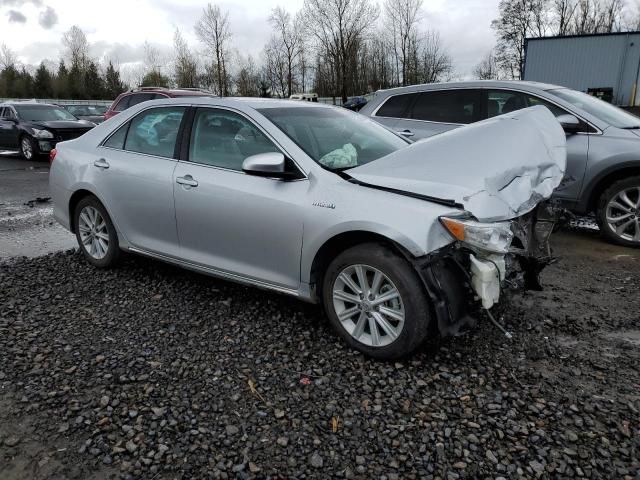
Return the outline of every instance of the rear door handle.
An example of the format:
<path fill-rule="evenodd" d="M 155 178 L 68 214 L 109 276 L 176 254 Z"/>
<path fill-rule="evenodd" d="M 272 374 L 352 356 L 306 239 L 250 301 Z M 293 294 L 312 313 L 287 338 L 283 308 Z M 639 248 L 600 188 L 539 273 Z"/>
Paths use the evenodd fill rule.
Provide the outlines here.
<path fill-rule="evenodd" d="M 411 131 L 407 129 L 403 130 L 396 133 L 398 134 L 405 137 L 413 137 L 415 134 Z"/>
<path fill-rule="evenodd" d="M 198 186 L 198 182 L 196 180 L 195 181 L 191 175 L 186 175 L 183 177 L 177 177 L 176 180 L 177 183 L 183 185 L 192 187 L 196 187 Z"/>
<path fill-rule="evenodd" d="M 94 162 L 94 166 L 103 169 L 108 169 L 110 165 L 109 164 L 104 158 L 100 158 L 102 159 L 97 160 Z"/>

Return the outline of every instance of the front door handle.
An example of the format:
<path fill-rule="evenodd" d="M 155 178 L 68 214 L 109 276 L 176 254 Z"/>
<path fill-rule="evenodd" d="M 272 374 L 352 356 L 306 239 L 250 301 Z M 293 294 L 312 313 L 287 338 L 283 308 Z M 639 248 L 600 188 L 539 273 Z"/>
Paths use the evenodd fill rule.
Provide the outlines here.
<path fill-rule="evenodd" d="M 108 169 L 110 165 L 109 164 L 104 158 L 100 158 L 102 159 L 97 160 L 94 162 L 94 166 L 103 169 Z"/>
<path fill-rule="evenodd" d="M 186 175 L 183 177 L 177 177 L 175 181 L 179 184 L 191 187 L 196 187 L 198 186 L 198 182 L 196 180 L 195 181 L 191 175 Z"/>
<path fill-rule="evenodd" d="M 403 130 L 396 133 L 398 134 L 405 137 L 413 137 L 415 134 L 411 131 L 407 129 Z"/>

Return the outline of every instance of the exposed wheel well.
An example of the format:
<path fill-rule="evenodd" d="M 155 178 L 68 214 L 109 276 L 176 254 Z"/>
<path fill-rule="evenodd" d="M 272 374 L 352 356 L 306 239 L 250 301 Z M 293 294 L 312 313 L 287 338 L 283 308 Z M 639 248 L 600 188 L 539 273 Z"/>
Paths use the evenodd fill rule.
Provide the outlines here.
<path fill-rule="evenodd" d="M 311 285 L 315 285 L 316 294 L 320 296 L 322 287 L 323 277 L 329 265 L 334 258 L 342 252 L 356 245 L 365 243 L 376 242 L 391 248 L 404 257 L 409 258 L 411 254 L 407 250 L 397 243 L 390 239 L 382 235 L 366 231 L 352 231 L 339 234 L 325 242 L 316 254 L 312 263 L 310 278 Z"/>
<path fill-rule="evenodd" d="M 94 196 L 92 192 L 85 190 L 81 189 L 73 193 L 70 199 L 69 204 L 69 214 L 70 228 L 72 232 L 75 232 L 75 220 L 74 215 L 75 209 L 78 203 L 84 198 L 88 196 Z"/>
<path fill-rule="evenodd" d="M 589 202 L 587 206 L 587 211 L 591 212 L 597 209 L 600 197 L 611 184 L 617 181 L 633 176 L 640 175 L 640 167 L 628 167 L 610 173 L 598 181 L 598 182 L 592 191 L 589 198 Z"/>

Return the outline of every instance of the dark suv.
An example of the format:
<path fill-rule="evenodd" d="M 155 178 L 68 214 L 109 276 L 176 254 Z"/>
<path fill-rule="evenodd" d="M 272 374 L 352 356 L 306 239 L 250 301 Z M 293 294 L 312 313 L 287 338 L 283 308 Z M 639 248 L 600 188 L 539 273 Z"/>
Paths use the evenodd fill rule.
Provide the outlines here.
<path fill-rule="evenodd" d="M 213 96 L 213 94 L 205 90 L 185 88 L 179 89 L 169 89 L 161 87 L 141 87 L 120 94 L 111 105 L 104 115 L 106 120 L 125 110 L 137 104 L 150 100 L 166 98 L 187 97 Z"/>
<path fill-rule="evenodd" d="M 55 146 L 57 142 L 74 139 L 80 136 L 95 126 L 92 122 L 80 120 L 63 108 L 56 105 L 28 102 L 9 102 L 0 104 L 0 150 L 14 150 L 18 149 L 25 159 L 30 160 L 39 155 L 48 154 Z"/>

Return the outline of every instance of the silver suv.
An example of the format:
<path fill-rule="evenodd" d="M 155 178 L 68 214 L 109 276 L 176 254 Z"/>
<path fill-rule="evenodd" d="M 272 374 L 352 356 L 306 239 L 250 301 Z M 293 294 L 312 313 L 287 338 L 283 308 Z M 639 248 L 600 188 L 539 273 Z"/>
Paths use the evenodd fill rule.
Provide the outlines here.
<path fill-rule="evenodd" d="M 412 144 L 363 116 L 340 108 L 285 100 L 186 98 L 144 102 L 101 124 L 77 140 L 61 143 L 51 157 L 50 185 L 57 221 L 76 234 L 80 249 L 88 261 L 99 268 L 113 266 L 123 250 L 170 262 L 193 270 L 322 303 L 333 326 L 352 347 L 377 358 L 395 358 L 412 352 L 431 334 L 453 335 L 471 326 L 479 309 L 490 309 L 499 299 L 503 282 L 537 288 L 537 273 L 551 259 L 547 241 L 553 226 L 553 212 L 543 202 L 561 182 L 566 165 L 565 134 L 546 108 L 538 107 L 487 120 L 427 142 Z"/>
<path fill-rule="evenodd" d="M 567 177 L 555 195 L 571 210 L 579 214 L 595 213 L 602 234 L 611 241 L 625 246 L 640 247 L 640 118 L 586 94 L 562 87 L 533 82 L 503 81 L 477 81 L 413 86 L 381 91 L 359 112 L 413 140 L 423 139 L 468 124 L 535 105 L 545 105 L 558 117 L 562 116 L 562 122 L 567 134 Z"/>

